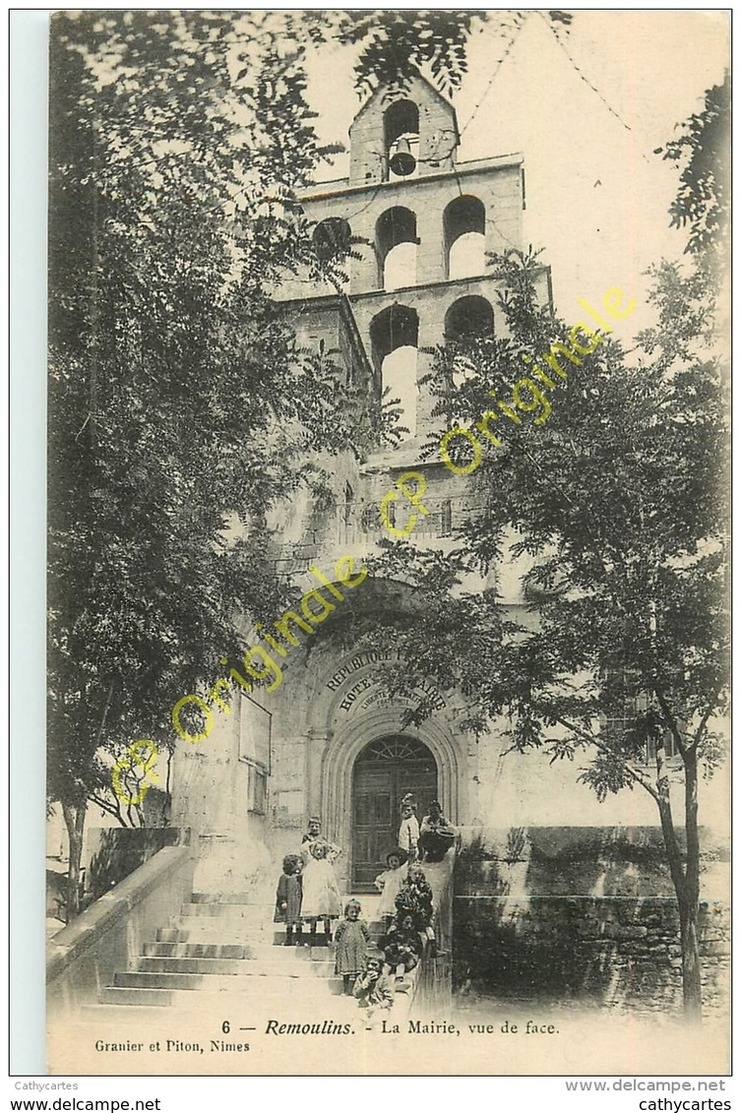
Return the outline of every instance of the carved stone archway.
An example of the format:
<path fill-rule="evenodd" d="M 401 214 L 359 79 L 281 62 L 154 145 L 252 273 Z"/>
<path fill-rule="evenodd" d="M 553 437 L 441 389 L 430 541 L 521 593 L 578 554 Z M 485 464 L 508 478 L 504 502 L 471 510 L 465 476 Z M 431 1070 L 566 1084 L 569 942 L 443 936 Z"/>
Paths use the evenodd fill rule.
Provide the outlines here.
<path fill-rule="evenodd" d="M 445 813 L 453 823 L 458 822 L 460 788 L 462 781 L 461 757 L 447 723 L 439 719 L 430 719 L 419 727 L 401 727 L 402 709 L 388 705 L 381 708 L 375 708 L 343 725 L 330 737 L 328 733 L 324 735 L 321 780 L 321 812 L 326 830 L 333 833 L 346 852 L 340 870 L 349 879 L 352 873 L 351 849 L 352 845 L 352 833 L 351 829 L 353 772 L 356 760 L 367 745 L 388 735 L 402 733 L 406 736 L 420 741 L 430 750 L 436 762 L 438 773 L 438 794 Z"/>

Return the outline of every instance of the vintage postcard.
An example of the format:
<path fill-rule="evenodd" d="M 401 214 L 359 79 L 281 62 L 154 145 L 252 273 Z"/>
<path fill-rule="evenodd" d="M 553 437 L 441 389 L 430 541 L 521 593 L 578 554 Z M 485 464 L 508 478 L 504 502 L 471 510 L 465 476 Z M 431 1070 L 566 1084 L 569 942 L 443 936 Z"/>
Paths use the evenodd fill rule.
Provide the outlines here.
<path fill-rule="evenodd" d="M 728 470 L 729 466 L 729 12 L 721 10 L 109 10 L 59 11 L 50 17 L 47 1031 L 48 1072 L 97 1075 L 722 1074 L 729 1070 Z"/>

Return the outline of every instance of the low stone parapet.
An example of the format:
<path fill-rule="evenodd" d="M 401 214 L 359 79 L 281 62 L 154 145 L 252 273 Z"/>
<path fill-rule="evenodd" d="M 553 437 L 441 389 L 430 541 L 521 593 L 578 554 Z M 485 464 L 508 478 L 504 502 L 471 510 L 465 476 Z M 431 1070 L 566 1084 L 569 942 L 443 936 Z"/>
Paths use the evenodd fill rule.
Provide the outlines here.
<path fill-rule="evenodd" d="M 164 848 L 50 939 L 47 950 L 47 1006 L 49 1010 L 76 1009 L 83 1005 L 97 1002 L 101 990 L 112 982 L 116 972 L 129 969 L 134 958 L 143 953 L 145 943 L 155 937 L 156 930 L 166 923 L 192 895 L 194 863 L 188 846 L 176 846 Z"/>

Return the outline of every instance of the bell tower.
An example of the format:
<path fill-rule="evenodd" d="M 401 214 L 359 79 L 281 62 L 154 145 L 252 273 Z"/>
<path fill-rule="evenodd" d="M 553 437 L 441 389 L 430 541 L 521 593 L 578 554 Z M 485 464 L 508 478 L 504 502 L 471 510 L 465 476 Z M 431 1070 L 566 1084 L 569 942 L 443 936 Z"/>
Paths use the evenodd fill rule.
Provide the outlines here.
<path fill-rule="evenodd" d="M 349 178 L 320 184 L 301 198 L 306 215 L 315 222 L 314 243 L 320 258 L 334 252 L 342 259 L 342 245 L 352 244 L 352 256 L 344 254 L 347 279 L 342 292 L 314 279 L 283 286 L 279 296 L 292 298 L 286 307 L 303 344 L 335 353 L 347 369 L 346 383 L 357 387 L 359 422 L 370 407 L 380 407 L 384 396 L 401 399 L 401 424 L 407 429 L 399 446 L 372 453 L 356 478 L 346 480 L 353 492 L 352 516 L 358 515 L 358 534 L 378 533 L 376 486 L 382 494 L 395 470 L 413 467 L 425 470 L 431 494 L 445 479 L 423 448 L 443 420 L 434 414 L 438 401 L 425 379 L 431 367 L 431 349 L 468 336 L 495 337 L 508 334 L 499 299 L 503 284 L 489 264 L 489 255 L 522 248 L 523 158 L 517 153 L 465 162 L 459 160 L 460 135 L 454 107 L 419 73 L 403 87 L 379 87 L 360 108 L 351 125 Z M 447 536 L 456 520 L 456 507 L 441 489 L 440 512 L 419 526 L 434 536 Z M 549 271 L 543 267 L 541 299 L 549 299 Z M 462 514 L 467 492 L 455 490 Z"/>
<path fill-rule="evenodd" d="M 455 110 L 422 76 L 414 76 L 403 90 L 378 89 L 359 111 L 350 129 L 350 171 L 349 184 L 353 186 L 400 180 L 433 174 L 453 166 L 459 139 Z"/>

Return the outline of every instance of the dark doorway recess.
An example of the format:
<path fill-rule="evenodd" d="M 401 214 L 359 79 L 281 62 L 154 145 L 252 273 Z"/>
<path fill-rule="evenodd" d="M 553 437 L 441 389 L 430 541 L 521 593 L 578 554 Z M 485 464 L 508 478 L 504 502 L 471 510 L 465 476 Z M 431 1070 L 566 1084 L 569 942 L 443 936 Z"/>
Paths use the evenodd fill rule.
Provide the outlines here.
<path fill-rule="evenodd" d="M 385 867 L 385 854 L 396 844 L 400 822 L 400 803 L 403 796 L 410 792 L 414 794 L 418 805 L 418 818 L 422 816 L 430 800 L 435 799 L 438 793 L 438 773 L 434 756 L 422 742 L 400 735 L 392 735 L 376 740 L 365 747 L 356 759 L 353 774 L 352 811 L 353 861 L 352 866 L 352 885 L 354 891 L 375 891 L 373 880 Z"/>

